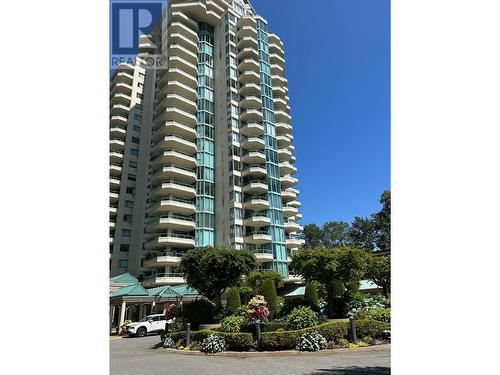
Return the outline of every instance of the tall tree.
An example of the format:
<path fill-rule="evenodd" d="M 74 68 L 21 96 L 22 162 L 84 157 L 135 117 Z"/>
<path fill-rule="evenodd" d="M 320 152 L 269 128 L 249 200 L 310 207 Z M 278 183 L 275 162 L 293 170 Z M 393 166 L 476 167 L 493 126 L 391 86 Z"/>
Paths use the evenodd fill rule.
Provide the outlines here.
<path fill-rule="evenodd" d="M 370 256 L 368 259 L 368 265 L 366 275 L 367 279 L 382 287 L 382 291 L 385 297 L 389 296 L 391 285 L 391 265 L 389 256 Z"/>
<path fill-rule="evenodd" d="M 255 256 L 249 250 L 234 250 L 223 247 L 206 247 L 189 250 L 185 253 L 181 259 L 178 269 L 183 275 L 186 280 L 188 285 L 198 290 L 201 294 L 215 302 L 219 307 L 222 294 L 227 287 L 234 286 L 238 281 L 241 275 L 248 275 L 257 265 Z"/>
<path fill-rule="evenodd" d="M 364 218 L 356 216 L 349 230 L 349 234 L 351 245 L 357 247 L 367 249 L 371 251 L 374 247 L 375 243 L 375 235 L 374 220 L 371 218 Z"/>
<path fill-rule="evenodd" d="M 331 248 L 343 246 L 347 245 L 349 241 L 349 230 L 350 226 L 349 223 L 341 221 L 332 221 L 324 224 L 322 228 L 323 239 L 322 243 L 324 247 Z"/>
<path fill-rule="evenodd" d="M 391 249 L 391 195 L 390 191 L 384 191 L 381 196 L 380 201 L 382 205 L 382 209 L 378 212 L 372 215 L 374 221 L 375 237 L 375 242 L 378 248 L 378 249 L 386 251 Z"/>
<path fill-rule="evenodd" d="M 315 224 L 306 224 L 303 229 L 302 236 L 305 240 L 304 248 L 305 247 L 311 247 L 322 246 L 323 242 L 323 233 L 322 229 Z"/>
<path fill-rule="evenodd" d="M 327 296 L 329 318 L 334 318 L 334 308 L 335 298 L 340 297 L 347 290 L 356 290 L 359 286 L 359 282 L 361 278 L 366 270 L 367 260 L 367 254 L 365 250 L 352 247 L 326 248 L 317 247 L 313 248 L 307 248 L 295 253 L 292 258 L 291 266 L 297 274 L 301 275 L 307 282 L 316 281 L 322 284 L 325 288 Z"/>

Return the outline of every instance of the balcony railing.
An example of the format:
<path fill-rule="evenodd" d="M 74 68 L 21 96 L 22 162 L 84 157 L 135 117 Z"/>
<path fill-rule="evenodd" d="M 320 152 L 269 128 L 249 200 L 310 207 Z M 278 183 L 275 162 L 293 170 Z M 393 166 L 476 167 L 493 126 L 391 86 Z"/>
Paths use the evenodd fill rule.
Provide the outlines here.
<path fill-rule="evenodd" d="M 147 280 L 156 278 L 169 277 L 182 277 L 184 276 L 180 273 L 156 273 L 158 274 L 146 275 L 145 274 L 144 279 Z"/>

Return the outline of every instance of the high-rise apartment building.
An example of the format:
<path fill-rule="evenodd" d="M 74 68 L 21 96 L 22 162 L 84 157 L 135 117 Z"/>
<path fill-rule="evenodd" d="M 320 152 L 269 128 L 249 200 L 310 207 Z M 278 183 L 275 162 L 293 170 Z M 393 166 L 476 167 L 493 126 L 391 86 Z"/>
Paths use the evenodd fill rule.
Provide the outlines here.
<path fill-rule="evenodd" d="M 139 168 L 144 176 L 140 183 L 141 193 L 135 195 L 134 210 L 132 218 L 144 212 L 143 218 L 137 218 L 137 228 L 143 227 L 137 238 L 143 242 L 136 247 L 135 237 L 130 238 L 128 271 L 145 276 L 145 286 L 184 283 L 176 267 L 184 251 L 197 247 L 223 245 L 238 249 L 249 248 L 256 256 L 260 269 L 273 269 L 288 278 L 289 252 L 298 249 L 303 242 L 295 237 L 302 228 L 298 223 L 300 219 L 295 161 L 287 82 L 284 73 L 285 62 L 283 44 L 278 36 L 270 32 L 267 21 L 255 11 L 248 1 L 203 0 L 195 1 L 172 0 L 163 13 L 162 19 L 147 37 L 141 38 L 140 55 L 163 54 L 167 62 L 166 67 L 145 70 L 146 83 L 144 89 L 150 95 L 144 98 L 142 120 L 140 155 L 147 159 Z M 125 240 L 119 203 L 110 269 L 122 271 L 119 248 Z M 127 193 L 123 179 L 117 200 Z M 132 125 L 128 116 L 127 138 Z M 122 176 L 130 171 L 121 170 Z"/>

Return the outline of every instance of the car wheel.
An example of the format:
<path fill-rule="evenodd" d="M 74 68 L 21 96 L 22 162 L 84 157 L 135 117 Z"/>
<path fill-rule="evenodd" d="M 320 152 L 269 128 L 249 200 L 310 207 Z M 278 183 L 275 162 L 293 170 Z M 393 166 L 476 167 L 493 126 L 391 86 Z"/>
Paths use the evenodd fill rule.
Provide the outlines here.
<path fill-rule="evenodd" d="M 139 337 L 143 337 L 146 336 L 147 331 L 145 327 L 140 327 L 137 331 L 136 335 Z"/>

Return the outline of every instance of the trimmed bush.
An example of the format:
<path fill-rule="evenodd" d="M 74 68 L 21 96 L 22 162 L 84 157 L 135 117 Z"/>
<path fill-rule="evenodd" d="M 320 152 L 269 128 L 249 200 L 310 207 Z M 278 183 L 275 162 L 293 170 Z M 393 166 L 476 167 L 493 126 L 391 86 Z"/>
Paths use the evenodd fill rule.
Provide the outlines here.
<path fill-rule="evenodd" d="M 217 335 L 224 337 L 229 350 L 234 351 L 246 351 L 254 347 L 254 342 L 253 337 L 251 333 L 233 333 L 217 332 Z M 201 342 L 208 336 L 215 333 L 213 330 L 204 329 L 206 330 L 194 331 L 191 332 L 191 339 L 194 343 L 194 341 Z M 186 332 L 178 332 L 168 335 L 176 342 L 185 338 Z"/>
<path fill-rule="evenodd" d="M 391 315 L 391 309 L 389 308 L 378 307 L 372 309 L 368 311 L 367 315 L 367 319 L 372 320 L 380 321 L 383 322 L 390 323 Z"/>
<path fill-rule="evenodd" d="M 200 323 L 213 323 L 216 307 L 214 303 L 205 299 L 200 299 L 190 303 L 184 305 L 184 312 L 183 316 L 186 318 L 187 322 L 191 323 L 192 329 L 197 329 Z"/>
<path fill-rule="evenodd" d="M 240 295 L 238 289 L 239 288 L 229 288 L 227 294 L 227 305 L 226 309 L 230 314 L 234 314 L 238 309 L 241 305 Z"/>
<path fill-rule="evenodd" d="M 270 279 L 266 279 L 262 282 L 262 286 L 261 288 L 263 297 L 266 301 L 269 312 L 269 319 L 273 319 L 276 317 L 278 310 L 277 294 L 274 280 Z"/>
<path fill-rule="evenodd" d="M 215 334 L 211 334 L 206 337 L 203 341 L 201 347 L 201 351 L 205 353 L 215 353 L 222 352 L 227 350 L 227 346 L 224 337 Z"/>
<path fill-rule="evenodd" d="M 304 333 L 300 336 L 298 346 L 297 344 L 297 349 L 301 351 L 318 351 L 327 347 L 327 342 L 325 338 L 320 334 L 314 331 Z"/>
<path fill-rule="evenodd" d="M 318 317 L 317 313 L 313 311 L 308 307 L 296 307 L 287 318 L 288 328 L 292 330 L 297 330 L 306 328 L 314 326 L 318 324 Z"/>
<path fill-rule="evenodd" d="M 289 324 L 285 321 L 276 321 L 276 320 L 272 322 L 268 322 L 261 324 L 261 331 L 264 332 L 271 332 L 276 331 L 279 329 L 286 330 Z"/>
<path fill-rule="evenodd" d="M 186 325 L 187 321 L 186 318 L 182 317 L 183 316 L 179 316 L 174 319 L 173 323 L 169 325 L 169 331 L 174 332 L 182 331 L 186 329 Z"/>
<path fill-rule="evenodd" d="M 369 336 L 376 339 L 383 339 L 387 338 L 387 334 L 383 331 L 390 331 L 390 325 L 389 323 L 372 320 L 356 320 L 355 322 L 357 335 L 361 337 L 365 336 Z"/>
<path fill-rule="evenodd" d="M 253 295 L 253 290 L 251 287 L 243 286 L 244 287 L 239 287 L 238 289 L 240 297 L 240 300 L 242 304 L 246 305 L 252 297 Z"/>
<path fill-rule="evenodd" d="M 222 322 L 220 327 L 220 331 L 223 332 L 240 332 L 242 327 L 246 322 L 246 319 L 240 316 L 227 316 Z"/>
<path fill-rule="evenodd" d="M 305 291 L 305 299 L 308 304 L 309 305 L 314 309 L 317 311 L 319 308 L 319 300 L 317 291 L 317 287 L 316 283 L 312 282 L 308 282 L 306 286 Z"/>

